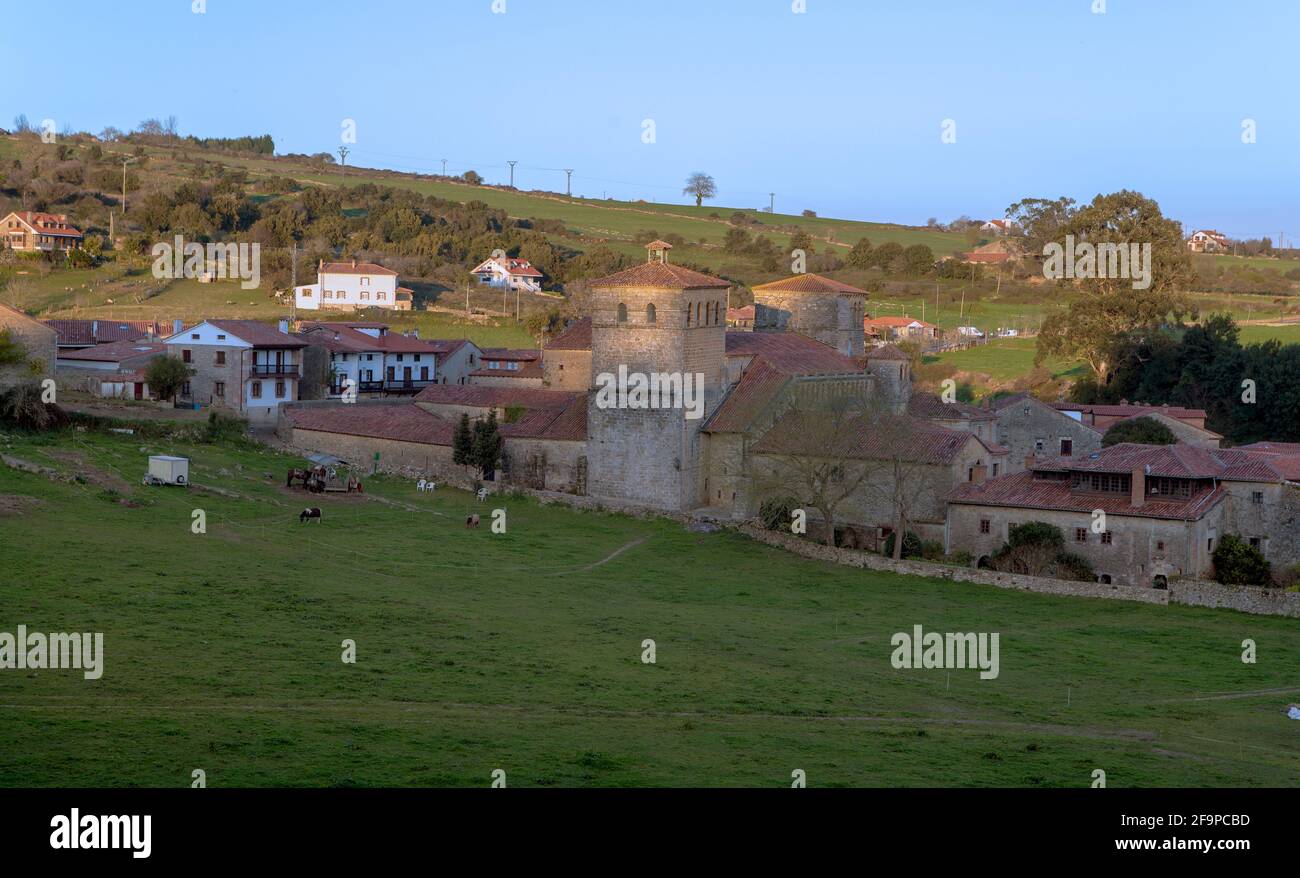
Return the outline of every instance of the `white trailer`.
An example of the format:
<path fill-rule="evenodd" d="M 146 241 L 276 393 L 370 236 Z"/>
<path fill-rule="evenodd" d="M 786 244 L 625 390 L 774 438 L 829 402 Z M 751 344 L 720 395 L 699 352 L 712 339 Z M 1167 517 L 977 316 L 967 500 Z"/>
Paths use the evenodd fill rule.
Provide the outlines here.
<path fill-rule="evenodd" d="M 186 486 L 188 482 L 188 466 L 189 462 L 188 458 L 166 455 L 152 455 L 149 459 L 149 467 L 142 484 L 149 485 L 169 485 Z"/>

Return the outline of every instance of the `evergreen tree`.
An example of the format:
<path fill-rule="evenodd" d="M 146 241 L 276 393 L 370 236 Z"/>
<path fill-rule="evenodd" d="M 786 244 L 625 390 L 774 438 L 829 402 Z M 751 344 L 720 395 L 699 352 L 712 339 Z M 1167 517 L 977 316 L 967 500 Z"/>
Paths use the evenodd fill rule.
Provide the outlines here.
<path fill-rule="evenodd" d="M 472 456 L 473 463 L 479 468 L 485 479 L 492 479 L 500 463 L 503 446 L 503 438 L 499 432 L 495 408 L 493 409 L 486 420 L 481 420 L 475 424 L 473 441 Z"/>
<path fill-rule="evenodd" d="M 460 420 L 457 424 L 453 435 L 452 450 L 453 462 L 459 465 L 466 466 L 474 463 L 475 440 L 470 427 L 468 414 L 463 413 Z"/>

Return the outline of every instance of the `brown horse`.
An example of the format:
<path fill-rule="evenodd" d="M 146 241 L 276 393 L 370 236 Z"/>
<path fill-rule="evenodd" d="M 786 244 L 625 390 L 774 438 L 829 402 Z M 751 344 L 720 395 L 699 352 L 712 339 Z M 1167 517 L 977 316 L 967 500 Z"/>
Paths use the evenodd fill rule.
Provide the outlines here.
<path fill-rule="evenodd" d="M 305 486 L 310 475 L 309 471 L 305 469 L 295 468 L 290 468 L 287 473 L 286 483 L 285 487 L 292 487 L 295 480 L 300 480 Z"/>

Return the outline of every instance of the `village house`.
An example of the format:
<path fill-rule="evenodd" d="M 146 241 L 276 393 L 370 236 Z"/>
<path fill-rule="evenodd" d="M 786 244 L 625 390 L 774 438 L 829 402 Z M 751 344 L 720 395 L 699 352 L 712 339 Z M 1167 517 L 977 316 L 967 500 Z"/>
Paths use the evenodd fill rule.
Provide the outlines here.
<path fill-rule="evenodd" d="M 504 289 L 532 292 L 540 292 L 544 275 L 526 260 L 510 257 L 489 257 L 470 272 L 478 279 L 479 284 Z"/>
<path fill-rule="evenodd" d="M 1216 253 L 1227 252 L 1231 250 L 1231 243 L 1226 235 L 1216 230 L 1195 230 L 1186 241 L 1186 245 L 1189 251 L 1199 253 Z"/>
<path fill-rule="evenodd" d="M 302 353 L 307 343 L 289 334 L 287 321 L 281 321 L 279 329 L 253 320 L 207 320 L 187 329 L 182 329 L 163 340 L 169 355 L 181 359 L 194 372 L 178 394 L 179 401 L 195 405 L 220 408 L 245 418 L 255 425 L 275 424 L 279 406 L 297 399 L 302 365 Z"/>
<path fill-rule="evenodd" d="M 468 384 L 470 374 L 477 369 L 481 361 L 482 351 L 477 345 L 466 339 L 430 339 L 425 342 L 435 354 L 436 373 L 439 377 L 438 383 L 460 385 Z"/>
<path fill-rule="evenodd" d="M 140 340 L 136 341 L 124 340 L 111 343 L 60 351 L 56 361 L 59 377 L 84 386 L 87 391 L 98 396 L 142 400 L 152 399 L 145 373 L 150 361 L 166 353 L 166 345 L 161 341 Z"/>
<path fill-rule="evenodd" d="M 544 377 L 540 351 L 533 349 L 518 349 L 484 348 L 481 353 L 479 368 L 469 373 L 469 383 L 490 386 L 507 386 L 542 389 Z"/>
<path fill-rule="evenodd" d="M 1010 221 L 1003 219 L 992 219 L 985 222 L 978 227 L 981 232 L 987 232 L 999 235 L 1005 235 L 1010 233 L 1014 227 Z"/>
<path fill-rule="evenodd" d="M 318 265 L 318 278 L 315 284 L 294 287 L 294 299 L 296 307 L 303 310 L 342 309 L 354 310 L 373 307 L 407 312 L 413 308 L 413 291 L 398 285 L 398 273 L 375 263 L 355 261 L 326 263 L 322 260 Z"/>
<path fill-rule="evenodd" d="M 0 220 L 0 240 L 6 248 L 20 252 L 50 252 L 63 253 L 80 247 L 83 237 L 80 231 L 68 223 L 66 215 L 27 211 L 10 213 Z"/>
<path fill-rule="evenodd" d="M 1300 525 L 1300 446 L 1264 443 L 1232 449 L 1213 450 L 1186 445 L 1154 446 L 1123 443 L 1075 458 L 1028 462 L 1026 470 L 978 484 L 959 485 L 950 495 L 946 547 L 949 552 L 966 551 L 983 563 L 1007 541 L 1010 527 L 1033 521 L 1055 525 L 1064 533 L 1067 550 L 1088 560 L 1101 583 L 1164 587 L 1173 576 L 1208 578 L 1212 573 L 1212 555 L 1218 540 L 1227 533 L 1240 535 L 1274 564 L 1285 566 L 1300 560 L 1300 542 L 1294 537 Z"/>
<path fill-rule="evenodd" d="M 573 322 L 544 345 L 542 353 L 543 388 L 551 390 L 576 391 L 584 392 L 592 388 L 592 324 L 589 316 Z"/>
<path fill-rule="evenodd" d="M 1100 449 L 1104 431 L 1086 424 L 1067 413 L 1043 402 L 1026 393 L 1016 393 L 999 397 L 988 404 L 990 413 L 996 418 L 996 441 L 1008 449 L 1006 473 L 1024 471 L 1027 461 L 1052 460 L 1090 454 Z"/>
<path fill-rule="evenodd" d="M 415 335 L 410 336 L 391 332 L 387 324 L 371 322 L 325 322 L 303 321 L 295 338 L 320 347 L 328 352 L 328 370 L 327 395 L 334 397 L 342 396 L 349 381 L 356 395 L 375 396 L 413 394 L 439 380 L 436 353 L 432 346 Z"/>
<path fill-rule="evenodd" d="M 6 338 L 21 349 L 23 357 L 21 362 L 0 365 L 0 391 L 27 381 L 40 381 L 53 375 L 55 371 L 57 354 L 57 334 L 52 328 L 14 308 L 0 303 L 0 335 Z"/>
<path fill-rule="evenodd" d="M 863 321 L 864 330 L 868 335 L 873 334 L 882 341 L 934 341 L 942 338 L 944 332 L 940 327 L 915 318 L 892 316 L 872 317 L 866 316 Z"/>
<path fill-rule="evenodd" d="M 731 329 L 752 329 L 754 325 L 756 314 L 756 309 L 755 305 L 751 304 L 738 308 L 728 308 L 727 313 L 727 326 Z"/>

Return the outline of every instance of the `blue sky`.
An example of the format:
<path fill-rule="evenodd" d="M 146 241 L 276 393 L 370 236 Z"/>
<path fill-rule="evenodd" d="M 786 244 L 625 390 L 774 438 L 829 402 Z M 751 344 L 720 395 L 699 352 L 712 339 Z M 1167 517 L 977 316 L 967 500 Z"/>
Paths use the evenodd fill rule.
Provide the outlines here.
<path fill-rule="evenodd" d="M 175 114 L 182 133 L 213 136 L 271 133 L 280 152 L 334 151 L 346 117 L 357 121 L 357 140 L 349 162 L 396 169 L 478 171 L 490 181 L 505 182 L 513 158 L 519 187 L 564 190 L 563 167 L 574 168 L 574 194 L 680 202 L 683 178 L 697 169 L 717 178 L 720 206 L 758 207 L 775 191 L 777 210 L 919 224 L 929 217 L 998 216 L 1019 197 L 1068 195 L 1080 200 L 1123 187 L 1141 190 L 1190 227 L 1215 227 L 1236 237 L 1300 237 L 1300 7 L 1296 0 L 1105 0 L 1105 14 L 1093 13 L 1094 0 L 806 0 L 807 12 L 795 14 L 789 0 L 504 0 L 505 14 L 493 13 L 493 0 L 362 0 L 207 0 L 206 14 L 192 13 L 191 0 L 65 1 L 57 12 L 45 4 L 11 4 L 0 38 L 7 73 L 0 91 L 0 127 L 20 113 L 90 132 Z M 1257 143 L 1241 143 L 1244 119 L 1255 120 Z M 956 143 L 941 143 L 941 125 L 955 120 Z M 645 119 L 655 122 L 655 143 L 641 142 Z"/>

